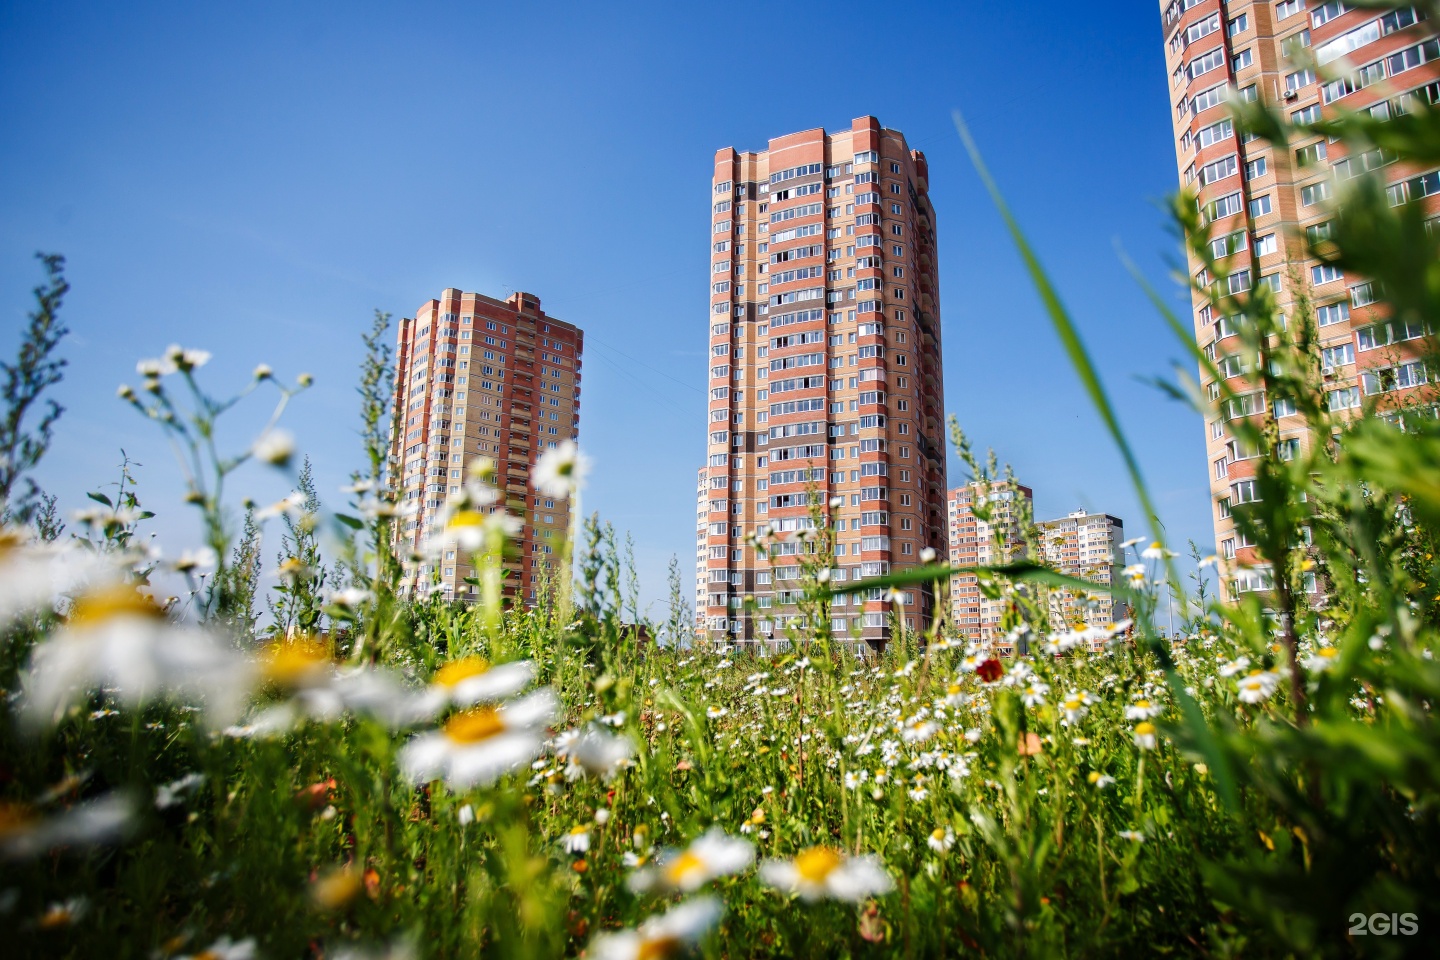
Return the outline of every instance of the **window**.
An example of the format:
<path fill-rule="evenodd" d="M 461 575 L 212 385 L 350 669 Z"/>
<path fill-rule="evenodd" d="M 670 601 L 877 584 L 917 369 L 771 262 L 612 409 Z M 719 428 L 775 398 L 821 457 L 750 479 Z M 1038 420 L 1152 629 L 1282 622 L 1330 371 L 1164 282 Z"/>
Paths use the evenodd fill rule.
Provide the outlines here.
<path fill-rule="evenodd" d="M 1428 173 L 1402 181 L 1387 188 L 1387 196 L 1391 205 L 1396 206 L 1422 198 L 1440 193 L 1440 171 L 1433 171 Z"/>
<path fill-rule="evenodd" d="M 1201 148 L 1206 147 L 1233 136 L 1233 124 L 1230 119 L 1226 119 L 1203 128 L 1196 134 L 1196 141 Z"/>
<path fill-rule="evenodd" d="M 1336 346 L 1324 348 L 1322 352 L 1322 366 L 1327 367 L 1335 367 L 1353 364 L 1355 360 L 1354 344 L 1347 342 Z"/>
<path fill-rule="evenodd" d="M 1409 340 L 1419 339 L 1426 335 L 1423 324 L 1413 321 L 1391 320 L 1360 328 L 1357 332 L 1360 351 L 1369 350 Z"/>
<path fill-rule="evenodd" d="M 1290 73 L 1285 76 L 1285 88 L 1287 92 L 1297 93 L 1304 87 L 1314 84 L 1316 80 L 1316 74 L 1309 68 Z"/>
<path fill-rule="evenodd" d="M 1357 408 L 1361 405 L 1360 388 L 1351 386 L 1327 392 L 1327 401 L 1328 409 L 1332 411 Z"/>
<path fill-rule="evenodd" d="M 1248 13 L 1242 13 L 1241 15 L 1229 20 L 1227 24 L 1227 35 L 1233 37 L 1249 29 Z"/>
<path fill-rule="evenodd" d="M 1246 234 L 1243 230 L 1219 238 L 1211 242 L 1211 253 L 1213 258 L 1217 260 L 1231 256 L 1246 249 Z"/>
<path fill-rule="evenodd" d="M 1342 280 L 1344 276 L 1339 268 L 1332 264 L 1323 264 L 1312 267 L 1312 284 L 1316 286 Z"/>
<path fill-rule="evenodd" d="M 1297 411 L 1296 404 L 1293 398 L 1282 398 L 1274 401 L 1272 407 L 1273 414 L 1277 419 L 1282 417 L 1295 415 Z"/>
<path fill-rule="evenodd" d="M 1256 238 L 1254 247 L 1256 256 L 1262 256 L 1276 253 L 1278 248 L 1275 234 L 1268 234 Z"/>
<path fill-rule="evenodd" d="M 1276 4 L 1276 10 L 1275 14 L 1277 20 L 1282 20 L 1294 15 L 1304 10 L 1306 6 L 1305 0 L 1285 0 Z"/>
<path fill-rule="evenodd" d="M 1249 204 L 1249 213 L 1252 218 L 1257 218 L 1270 213 L 1272 208 L 1270 195 L 1266 194 L 1252 199 Z"/>
<path fill-rule="evenodd" d="M 1340 0 L 1332 0 L 1324 3 L 1312 13 L 1311 18 L 1313 26 L 1318 27 L 1334 19 L 1350 9 L 1351 5 Z"/>
<path fill-rule="evenodd" d="M 1232 505 L 1238 505 L 1257 501 L 1261 499 L 1259 494 L 1257 482 L 1252 479 L 1246 479 L 1231 485 L 1231 496 L 1229 500 Z"/>
<path fill-rule="evenodd" d="M 1268 169 L 1268 163 L 1266 157 L 1260 157 L 1255 160 L 1247 162 L 1245 166 L 1245 177 L 1248 182 L 1266 174 Z"/>
<path fill-rule="evenodd" d="M 1322 242 L 1330 239 L 1332 231 L 1332 224 L 1329 220 L 1321 223 L 1310 225 L 1305 228 L 1305 232 L 1307 243 L 1312 246 L 1317 245 Z"/>
<path fill-rule="evenodd" d="M 1300 201 L 1302 206 L 1312 206 L 1325 200 L 1331 196 L 1331 188 L 1330 181 L 1324 180 L 1302 187 L 1300 194 Z"/>
<path fill-rule="evenodd" d="M 1241 207 L 1241 194 L 1236 192 L 1217 199 L 1208 205 L 1208 219 L 1212 221 L 1239 214 Z"/>
<path fill-rule="evenodd" d="M 1187 73 L 1192 81 L 1198 77 L 1221 66 L 1224 62 L 1224 52 L 1222 47 L 1217 47 L 1192 60 L 1187 68 Z"/>
<path fill-rule="evenodd" d="M 1318 162 L 1327 158 L 1327 147 L 1326 142 L 1322 140 L 1298 149 L 1295 153 L 1297 167 L 1304 168 L 1316 165 Z"/>
<path fill-rule="evenodd" d="M 1342 302 L 1328 304 L 1318 307 L 1316 313 L 1318 326 L 1323 327 L 1348 320 L 1350 316 L 1350 303 Z"/>
<path fill-rule="evenodd" d="M 1393 367 L 1366 371 L 1362 373 L 1362 382 L 1365 394 L 1370 395 L 1418 386 L 1428 382 L 1428 372 L 1423 361 L 1411 361 Z"/>
<path fill-rule="evenodd" d="M 1221 84 L 1196 94 L 1189 102 L 1189 106 L 1192 113 L 1197 114 L 1212 107 L 1217 106 L 1223 102 L 1225 94 L 1225 85 Z"/>
<path fill-rule="evenodd" d="M 1237 172 L 1238 167 L 1236 156 L 1232 155 L 1203 166 L 1200 170 L 1199 178 L 1202 185 L 1209 184 L 1233 175 Z"/>
<path fill-rule="evenodd" d="M 1291 119 L 1294 124 L 1300 125 L 1317 123 L 1320 119 L 1321 113 L 1319 104 L 1311 104 L 1311 105 L 1291 113 Z"/>
<path fill-rule="evenodd" d="M 1292 59 L 1298 51 L 1311 45 L 1311 40 L 1308 28 L 1284 38 L 1281 42 L 1281 53 L 1283 58 Z"/>
<path fill-rule="evenodd" d="M 1238 72 L 1252 65 L 1253 63 L 1253 54 L 1251 49 L 1246 48 L 1233 56 L 1231 63 L 1233 72 Z"/>
<path fill-rule="evenodd" d="M 1379 297 L 1373 281 L 1367 281 L 1349 288 L 1351 305 L 1358 307 L 1366 306 L 1375 303 Z"/>

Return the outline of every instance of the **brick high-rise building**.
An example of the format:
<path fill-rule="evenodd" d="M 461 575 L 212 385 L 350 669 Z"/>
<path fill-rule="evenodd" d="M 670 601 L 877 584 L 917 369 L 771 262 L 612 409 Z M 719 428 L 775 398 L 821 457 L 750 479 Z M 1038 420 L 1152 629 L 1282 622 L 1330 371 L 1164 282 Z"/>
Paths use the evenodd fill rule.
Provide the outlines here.
<path fill-rule="evenodd" d="M 1116 567 L 1123 561 L 1120 546 L 1124 539 L 1123 521 L 1113 516 L 1077 510 L 1062 518 L 1036 523 L 1047 563 L 1062 573 L 1107 587 L 1116 581 Z M 1082 623 L 1095 628 L 1109 627 L 1128 616 L 1128 606 L 1114 600 L 1107 589 L 1083 595 L 1064 587 L 1050 591 L 1050 615 L 1054 629 L 1059 630 Z"/>
<path fill-rule="evenodd" d="M 578 436 L 583 331 L 545 314 L 534 294 L 516 292 L 503 301 L 448 287 L 439 298 L 422 304 L 413 319 L 402 319 L 398 331 L 394 461 L 400 502 L 405 511 L 396 528 L 397 546 L 421 550 L 442 519 L 447 500 L 460 494 L 466 465 L 479 456 L 496 460 L 501 494 L 525 525 L 518 539 L 519 557 L 506 559 L 508 597 L 532 601 L 538 570 L 552 564 L 569 529 L 569 501 L 544 495 L 531 487 L 531 470 L 542 453 Z M 454 599 L 472 598 L 477 591 L 464 580 L 476 574 L 467 557 L 450 546 L 421 565 L 414 578 L 415 585 L 429 585 L 436 570 L 445 596 Z"/>
<path fill-rule="evenodd" d="M 767 523 L 782 536 L 781 552 L 802 549 L 795 536 L 810 522 L 806 494 L 812 488 L 823 503 L 841 497 L 835 577 L 853 580 L 917 564 L 924 548 L 946 549 L 945 476 L 935 215 L 928 197 L 928 166 L 923 154 L 909 148 L 903 135 L 866 116 L 834 134 L 817 128 L 776 138 L 761 152 L 717 151 L 712 185 L 707 556 L 705 614 L 709 635 L 747 641 L 784 634 L 788 580 L 798 569 L 793 553 L 765 560 L 746 543 L 746 535 Z M 882 599 L 859 599 L 832 611 L 836 636 L 858 627 L 873 646 L 885 643 L 891 605 Z M 917 590 L 903 612 L 911 628 L 922 629 L 932 618 L 935 597 Z M 762 606 L 757 616 L 743 612 L 747 594 Z"/>
<path fill-rule="evenodd" d="M 950 564 L 957 567 L 1001 565 L 1024 558 L 1028 552 L 1024 527 L 1032 518 L 1033 490 L 1012 481 L 973 482 L 951 490 L 948 499 Z M 976 574 L 957 574 L 951 577 L 951 621 L 957 634 L 973 639 L 997 640 L 1004 633 L 999 628 L 1004 602 L 982 596 Z M 988 506 L 988 520 L 981 520 L 972 510 L 982 497 Z M 997 550 L 997 532 L 1001 542 Z"/>
<path fill-rule="evenodd" d="M 1388 184 L 1392 204 L 1418 200 L 1433 214 L 1440 206 L 1440 170 L 1395 163 L 1383 150 L 1350 157 L 1344 145 L 1313 134 L 1283 146 L 1238 138 L 1224 93 L 1233 88 L 1243 100 L 1262 100 L 1297 122 L 1321 119 L 1342 108 L 1388 118 L 1418 102 L 1440 103 L 1440 44 L 1434 25 L 1412 8 L 1386 11 L 1313 0 L 1160 0 L 1178 168 L 1182 184 L 1196 191 L 1221 275 L 1201 278 L 1202 264 L 1192 257 L 1191 274 L 1238 296 L 1262 283 L 1274 289 L 1286 314 L 1301 295 L 1308 297 L 1315 311 L 1322 365 L 1331 411 L 1356 411 L 1373 397 L 1382 410 L 1398 408 L 1398 401 L 1428 379 L 1415 347 L 1424 334 L 1419 325 L 1391 321 L 1380 309 L 1372 283 L 1315 259 L 1308 245 L 1324 239 L 1333 197 L 1353 177 L 1372 169 Z M 1204 374 L 1202 387 L 1214 405 L 1205 428 L 1216 544 L 1230 595 L 1271 588 L 1271 575 L 1236 529 L 1229 508 L 1255 498 L 1255 451 L 1236 441 L 1228 424 L 1234 419 L 1274 416 L 1281 445 L 1306 444 L 1305 424 L 1286 400 L 1268 400 L 1248 377 L 1257 358 L 1244 356 L 1230 317 L 1216 316 L 1205 296 L 1196 292 L 1192 304 L 1197 340 L 1239 396 L 1220 405 L 1220 385 Z"/>

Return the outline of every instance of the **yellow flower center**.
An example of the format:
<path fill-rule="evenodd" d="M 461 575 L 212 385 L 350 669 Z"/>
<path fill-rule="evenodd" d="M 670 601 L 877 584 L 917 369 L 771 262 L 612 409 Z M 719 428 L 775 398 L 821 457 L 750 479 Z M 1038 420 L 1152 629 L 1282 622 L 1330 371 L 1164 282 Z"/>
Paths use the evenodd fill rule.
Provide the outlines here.
<path fill-rule="evenodd" d="M 434 677 L 434 683 L 447 688 L 452 688 L 467 679 L 486 673 L 492 665 L 486 660 L 479 657 L 466 657 L 445 664 L 437 671 Z"/>
<path fill-rule="evenodd" d="M 813 883 L 822 883 L 836 869 L 843 863 L 843 858 L 838 852 L 828 847 L 819 846 L 806 849 L 797 856 L 794 864 L 797 871 L 804 880 Z"/>
<path fill-rule="evenodd" d="M 72 625 L 94 625 L 116 617 L 133 616 L 160 620 L 164 618 L 164 611 L 152 600 L 138 593 L 131 584 L 114 584 L 82 595 L 76 601 L 69 618 Z"/>
<path fill-rule="evenodd" d="M 931 835 L 936 842 L 943 842 L 945 838 L 945 830 L 942 828 L 936 828 Z"/>
<path fill-rule="evenodd" d="M 41 929 L 52 930 L 69 925 L 74 917 L 72 913 L 68 908 L 56 906 L 50 909 L 39 919 L 38 924 Z"/>
<path fill-rule="evenodd" d="M 686 878 L 702 871 L 705 865 L 703 859 L 687 850 L 669 864 L 664 871 L 664 877 L 670 885 L 677 886 L 684 882 Z"/>
<path fill-rule="evenodd" d="M 1150 701 L 1142 699 L 1136 702 L 1136 707 L 1143 709 L 1148 709 L 1150 706 Z"/>
<path fill-rule="evenodd" d="M 493 707 L 480 707 L 456 714 L 446 721 L 443 729 L 446 736 L 451 740 L 458 743 L 476 743 L 497 735 L 507 729 L 504 720 Z"/>
<path fill-rule="evenodd" d="M 23 832 L 34 822 L 34 818 L 27 807 L 20 804 L 8 803 L 0 803 L 0 838 L 15 835 Z"/>
<path fill-rule="evenodd" d="M 446 525 L 450 529 L 458 528 L 481 527 L 485 522 L 485 515 L 476 510 L 459 510 L 450 516 Z"/>
<path fill-rule="evenodd" d="M 952 684 L 947 687 L 947 694 L 952 696 L 960 694 L 962 690 L 960 685 L 956 684 Z"/>
<path fill-rule="evenodd" d="M 284 685 L 292 685 L 303 680 L 306 676 L 328 663 L 330 659 L 329 650 L 326 645 L 310 637 L 297 637 L 272 644 L 266 648 L 262 658 L 265 675 L 270 679 Z"/>
<path fill-rule="evenodd" d="M 682 947 L 682 940 L 672 935 L 661 935 L 651 939 L 647 939 L 642 942 L 636 955 L 638 960 L 660 960 L 677 955 Z"/>
<path fill-rule="evenodd" d="M 1139 724 L 1135 727 L 1135 733 L 1142 736 L 1154 735 L 1156 728 L 1152 723 L 1146 721 Z"/>
<path fill-rule="evenodd" d="M 1091 771 L 1087 776 L 1087 781 L 1091 784 L 1097 783 L 1101 775 L 1096 771 Z"/>

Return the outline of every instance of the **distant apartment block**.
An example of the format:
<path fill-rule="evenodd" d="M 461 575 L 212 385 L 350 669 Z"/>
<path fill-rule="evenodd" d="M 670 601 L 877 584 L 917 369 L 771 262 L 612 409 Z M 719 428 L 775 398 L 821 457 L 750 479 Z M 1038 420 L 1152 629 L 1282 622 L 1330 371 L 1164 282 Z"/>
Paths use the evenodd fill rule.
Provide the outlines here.
<path fill-rule="evenodd" d="M 705 625 L 707 592 L 708 523 L 709 519 L 708 502 L 709 497 L 707 477 L 708 471 L 703 465 L 698 471 L 696 492 L 697 500 L 695 565 L 695 594 L 694 599 L 695 621 L 697 630 L 703 630 Z"/>
<path fill-rule="evenodd" d="M 935 216 L 928 194 L 928 165 L 923 154 L 910 148 L 902 134 L 864 116 L 842 131 L 808 130 L 774 139 L 760 152 L 717 151 L 711 193 L 709 350 L 705 626 L 710 636 L 751 643 L 784 634 L 799 571 L 800 532 L 810 526 L 810 494 L 823 504 L 839 497 L 838 542 L 831 577 L 846 582 L 916 565 L 924 548 L 945 549 L 946 532 L 941 355 Z M 857 629 L 871 645 L 883 645 L 889 634 L 890 603 L 878 594 L 835 605 L 830 629 L 839 637 Z M 901 612 L 909 629 L 930 624 L 937 602 L 928 589 L 914 591 Z M 766 524 L 782 538 L 775 557 L 760 556 L 747 542 L 747 536 Z M 745 597 L 753 596 L 759 612 L 746 612 Z"/>
<path fill-rule="evenodd" d="M 1030 488 L 1013 482 L 999 481 L 990 483 L 974 482 L 950 490 L 948 498 L 949 558 L 952 566 L 959 567 L 1000 565 L 1024 558 L 1028 553 L 1023 525 L 1031 515 L 1034 494 Z M 1004 633 L 1000 626 L 1005 601 L 983 598 L 976 574 L 957 574 L 951 577 L 951 621 L 957 634 L 976 640 L 996 640 Z M 973 512 L 978 503 L 989 519 L 983 521 Z"/>
<path fill-rule="evenodd" d="M 1111 515 L 1077 510 L 1062 518 L 1037 522 L 1046 562 L 1062 573 L 1108 587 L 1116 581 L 1116 567 L 1122 563 L 1120 545 L 1124 540 L 1123 521 Z M 1057 589 L 1050 592 L 1050 618 L 1055 629 L 1083 624 L 1092 627 L 1108 627 L 1128 617 L 1128 610 L 1123 601 L 1115 601 L 1107 589 L 1085 592 Z"/>
<path fill-rule="evenodd" d="M 1431 217 L 1440 211 L 1440 168 L 1402 164 L 1381 148 L 1350 156 L 1343 144 L 1308 135 L 1281 146 L 1239 137 L 1224 99 L 1231 88 L 1244 100 L 1260 100 L 1300 123 L 1325 118 L 1340 110 L 1363 111 L 1383 120 L 1440 100 L 1440 39 L 1420 8 L 1368 9 L 1347 2 L 1304 0 L 1160 0 L 1179 183 L 1195 192 L 1219 265 L 1216 277 L 1203 275 L 1204 264 L 1193 257 L 1189 272 L 1200 284 L 1240 298 L 1261 284 L 1275 291 L 1286 314 L 1301 296 L 1309 297 L 1318 326 L 1317 349 L 1330 410 L 1345 415 L 1372 403 L 1384 416 L 1435 415 L 1433 397 L 1416 395 L 1434 375 L 1422 362 L 1423 324 L 1389 318 L 1370 281 L 1315 258 L 1311 248 L 1328 237 L 1332 198 L 1353 178 L 1371 170 L 1383 177 L 1391 204 L 1420 203 Z M 1230 425 L 1240 419 L 1275 418 L 1281 454 L 1309 443 L 1305 423 L 1289 400 L 1267 397 L 1252 379 L 1255 357 L 1243 355 L 1232 316 L 1218 316 L 1203 293 L 1194 293 L 1191 307 L 1197 341 L 1237 396 L 1221 401 L 1221 385 L 1202 370 L 1202 388 L 1214 406 L 1205 426 L 1216 547 L 1230 596 L 1272 588 L 1272 574 L 1237 530 L 1231 509 L 1256 499 L 1255 459 L 1265 453 L 1236 440 Z"/>
<path fill-rule="evenodd" d="M 502 300 L 449 288 L 399 324 L 394 418 L 397 425 L 393 454 L 403 514 L 395 533 L 400 550 L 420 550 L 442 521 L 446 501 L 460 493 L 466 465 L 479 456 L 496 460 L 502 497 L 525 524 L 518 539 L 519 555 L 506 559 L 506 595 L 515 600 L 533 601 L 539 569 L 552 565 L 570 526 L 568 501 L 543 495 L 531 487 L 531 470 L 542 453 L 578 436 L 583 332 L 574 325 L 546 315 L 536 295 L 518 292 Z M 410 587 L 426 587 L 436 580 L 447 599 L 472 599 L 478 591 L 465 580 L 476 575 L 468 557 L 448 548 L 443 554 L 428 558 L 412 577 Z"/>

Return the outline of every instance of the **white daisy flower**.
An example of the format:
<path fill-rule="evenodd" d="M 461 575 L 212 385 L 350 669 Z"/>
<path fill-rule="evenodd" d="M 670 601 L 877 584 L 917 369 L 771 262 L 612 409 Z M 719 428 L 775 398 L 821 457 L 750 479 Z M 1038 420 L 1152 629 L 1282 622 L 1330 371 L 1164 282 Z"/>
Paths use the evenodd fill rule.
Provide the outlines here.
<path fill-rule="evenodd" d="M 251 937 L 237 942 L 226 936 L 222 936 L 201 952 L 192 955 L 179 957 L 175 960 L 253 960 L 256 956 L 256 941 Z"/>
<path fill-rule="evenodd" d="M 494 665 L 482 658 L 472 656 L 449 661 L 436 671 L 429 685 L 419 698 L 422 711 L 428 716 L 433 716 L 448 706 L 467 707 L 482 703 L 494 703 L 518 694 L 534 681 L 535 669 L 532 661 L 526 660 Z"/>
<path fill-rule="evenodd" d="M 199 627 L 171 622 L 163 610 L 129 584 L 116 583 L 86 591 L 77 598 L 64 626 L 33 648 L 28 668 L 22 678 L 22 712 L 32 726 L 58 723 L 68 708 L 91 691 L 104 688 L 123 703 L 135 708 L 165 695 L 186 702 L 201 701 L 208 721 L 220 728 L 239 715 L 249 695 L 253 668 L 229 643 Z"/>
<path fill-rule="evenodd" d="M 295 441 L 291 432 L 278 428 L 271 428 L 252 445 L 251 453 L 257 460 L 280 468 L 288 465 L 295 452 Z"/>
<path fill-rule="evenodd" d="M 1248 704 L 1253 704 L 1261 702 L 1273 695 L 1279 685 L 1280 677 L 1278 673 L 1268 670 L 1253 670 L 1236 682 L 1239 692 L 1238 696 L 1241 701 Z"/>
<path fill-rule="evenodd" d="M 946 826 L 936 828 L 927 838 L 927 844 L 931 850 L 940 853 L 948 853 L 955 844 L 955 836 L 952 827 Z"/>
<path fill-rule="evenodd" d="M 1125 708 L 1124 717 L 1128 720 L 1145 720 L 1160 716 L 1164 709 L 1162 705 L 1154 704 L 1146 699 L 1141 699 Z"/>
<path fill-rule="evenodd" d="M 1088 783 L 1098 789 L 1103 789 L 1117 782 L 1114 777 L 1095 771 L 1091 771 L 1087 776 Z"/>
<path fill-rule="evenodd" d="M 1118 836 L 1126 840 L 1139 843 L 1145 840 L 1143 833 L 1137 831 L 1127 830 L 1119 831 Z"/>
<path fill-rule="evenodd" d="M 532 484 L 543 494 L 556 497 L 570 497 L 581 487 L 590 468 L 590 459 L 583 455 L 574 441 L 565 440 L 555 449 L 547 450 L 538 460 L 532 473 Z"/>
<path fill-rule="evenodd" d="M 1136 746 L 1143 750 L 1152 750 L 1157 748 L 1157 729 L 1154 724 L 1147 720 L 1136 725 L 1133 731 L 1133 738 Z"/>
<path fill-rule="evenodd" d="M 1339 651 L 1334 646 L 1323 646 L 1316 649 L 1301 661 L 1306 669 L 1312 672 L 1323 672 L 1331 668 L 1338 660 Z"/>
<path fill-rule="evenodd" d="M 713 827 L 682 851 L 663 851 L 659 856 L 656 865 L 641 870 L 630 877 L 628 883 L 632 892 L 656 891 L 690 893 L 711 880 L 740 872 L 750 866 L 756 856 L 751 842 L 729 836 L 717 827 Z"/>
<path fill-rule="evenodd" d="M 1247 669 L 1250 665 L 1250 659 L 1245 656 L 1240 656 L 1234 661 L 1223 664 L 1219 669 L 1220 676 L 1227 678 Z"/>
<path fill-rule="evenodd" d="M 576 825 L 561 840 L 562 847 L 568 854 L 584 854 L 590 850 L 590 827 L 586 825 Z"/>
<path fill-rule="evenodd" d="M 117 792 L 78 804 L 62 813 L 43 819 L 36 816 L 25 807 L 0 803 L 0 860 L 32 859 L 53 850 L 109 844 L 124 838 L 136 824 L 137 805 L 131 796 Z"/>
<path fill-rule="evenodd" d="M 557 758 L 567 761 L 565 775 L 568 780 L 574 780 L 586 775 L 599 777 L 603 780 L 609 780 L 619 769 L 628 764 L 636 749 L 634 742 L 628 736 L 610 734 L 595 725 L 582 732 L 577 730 L 568 731 L 556 739 L 555 751 Z"/>
<path fill-rule="evenodd" d="M 481 706 L 454 715 L 438 730 L 417 736 L 402 748 L 399 760 L 401 768 L 412 781 L 420 783 L 443 778 L 454 790 L 492 783 L 501 776 L 532 761 L 542 750 L 544 729 L 558 713 L 558 699 L 548 687 L 498 707 Z"/>
<path fill-rule="evenodd" d="M 770 860 L 760 865 L 759 874 L 763 882 L 784 892 L 798 894 L 803 900 L 814 901 L 827 898 L 855 902 L 860 902 L 872 896 L 888 893 L 895 886 L 877 858 L 870 855 L 850 857 L 830 847 L 816 846 L 801 851 L 794 860 Z"/>
<path fill-rule="evenodd" d="M 591 941 L 587 954 L 595 960 L 661 960 L 679 955 L 697 943 L 715 924 L 723 912 L 721 901 L 714 897 L 702 897 L 684 902 L 663 914 L 649 918 L 636 929 L 600 934 Z"/>

